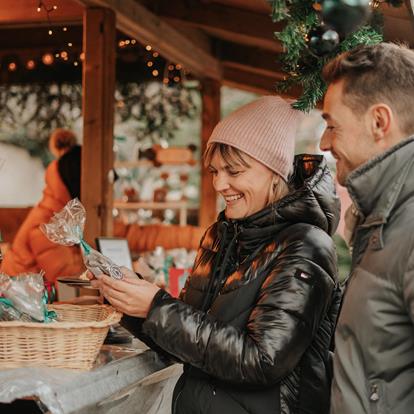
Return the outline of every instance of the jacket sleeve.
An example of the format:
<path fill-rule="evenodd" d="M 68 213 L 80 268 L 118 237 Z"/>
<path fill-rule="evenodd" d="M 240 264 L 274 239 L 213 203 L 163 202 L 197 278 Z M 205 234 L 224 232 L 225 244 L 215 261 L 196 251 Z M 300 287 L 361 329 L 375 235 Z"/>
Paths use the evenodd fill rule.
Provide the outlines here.
<path fill-rule="evenodd" d="M 233 383 L 258 386 L 274 384 L 294 369 L 300 360 L 304 352 L 311 343 L 330 304 L 333 291 L 335 287 L 335 250 L 332 240 L 325 234 L 317 231 L 318 238 L 304 236 L 302 240 L 294 240 L 288 241 L 275 261 L 262 285 L 255 305 L 250 315 L 246 328 L 242 331 L 230 325 L 217 320 L 213 315 L 197 310 L 162 291 L 158 292 L 154 299 L 148 316 L 143 325 L 144 330 L 160 347 L 184 361 L 221 380 Z"/>

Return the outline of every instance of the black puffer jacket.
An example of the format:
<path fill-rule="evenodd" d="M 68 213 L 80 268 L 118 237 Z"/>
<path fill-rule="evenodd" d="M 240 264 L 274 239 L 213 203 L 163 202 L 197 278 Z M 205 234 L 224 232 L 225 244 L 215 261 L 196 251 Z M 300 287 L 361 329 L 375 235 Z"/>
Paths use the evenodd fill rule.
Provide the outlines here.
<path fill-rule="evenodd" d="M 292 181 L 293 191 L 280 201 L 243 220 L 226 221 L 224 215 L 220 215 L 218 222 L 208 229 L 202 240 L 192 273 L 178 301 L 162 290 L 155 297 L 147 318 L 142 325 L 142 332 L 161 348 L 184 363 L 184 373 L 178 382 L 173 396 L 173 413 L 189 413 L 306 413 L 323 414 L 329 411 L 330 383 L 330 365 L 329 348 L 336 321 L 339 301 L 335 247 L 330 236 L 335 230 L 339 219 L 339 202 L 336 196 L 333 181 L 325 162 L 321 156 L 298 156 L 295 160 L 295 173 Z M 134 318 L 127 318 L 127 325 L 133 330 Z"/>

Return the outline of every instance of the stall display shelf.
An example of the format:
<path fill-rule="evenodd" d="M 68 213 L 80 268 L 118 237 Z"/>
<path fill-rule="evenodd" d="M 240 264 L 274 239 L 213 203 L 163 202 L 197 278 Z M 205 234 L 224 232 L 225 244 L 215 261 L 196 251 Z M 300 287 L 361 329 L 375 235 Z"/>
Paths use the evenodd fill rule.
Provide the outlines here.
<path fill-rule="evenodd" d="M 119 200 L 115 200 L 112 207 L 122 210 L 136 210 L 141 209 L 160 210 L 171 209 L 179 211 L 179 222 L 180 226 L 185 226 L 187 223 L 187 216 L 188 204 L 186 200 L 175 201 L 155 202 L 151 201 L 131 202 L 126 202 Z"/>

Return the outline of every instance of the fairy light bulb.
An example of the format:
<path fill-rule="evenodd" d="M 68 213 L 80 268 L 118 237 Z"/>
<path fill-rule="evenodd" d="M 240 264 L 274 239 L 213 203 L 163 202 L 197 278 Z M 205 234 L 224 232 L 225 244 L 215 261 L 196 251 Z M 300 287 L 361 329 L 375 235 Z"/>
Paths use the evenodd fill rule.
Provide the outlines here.
<path fill-rule="evenodd" d="M 44 65 L 50 65 L 54 62 L 54 58 L 52 54 L 48 53 L 47 53 L 42 56 L 42 61 Z"/>
<path fill-rule="evenodd" d="M 26 67 L 28 70 L 32 70 L 34 69 L 36 65 L 34 60 L 30 59 L 32 60 L 28 60 L 26 63 Z"/>

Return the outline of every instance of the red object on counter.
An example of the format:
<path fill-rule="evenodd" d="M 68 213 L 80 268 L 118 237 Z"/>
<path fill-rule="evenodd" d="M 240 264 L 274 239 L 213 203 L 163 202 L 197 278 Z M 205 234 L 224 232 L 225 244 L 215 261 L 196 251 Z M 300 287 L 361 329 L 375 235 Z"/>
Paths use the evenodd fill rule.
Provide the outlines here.
<path fill-rule="evenodd" d="M 186 280 L 191 270 L 190 268 L 186 269 L 182 268 L 176 268 L 172 267 L 169 271 L 169 293 L 174 297 L 178 297 L 181 290 L 184 286 Z"/>

